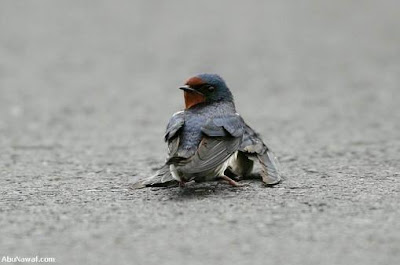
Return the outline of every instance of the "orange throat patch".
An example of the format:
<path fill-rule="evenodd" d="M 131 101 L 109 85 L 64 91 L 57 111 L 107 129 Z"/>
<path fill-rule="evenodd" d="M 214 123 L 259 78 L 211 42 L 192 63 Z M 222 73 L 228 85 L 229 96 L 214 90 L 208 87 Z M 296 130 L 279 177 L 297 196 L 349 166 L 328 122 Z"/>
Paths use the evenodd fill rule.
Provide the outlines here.
<path fill-rule="evenodd" d="M 205 98 L 204 96 L 197 93 L 193 92 L 184 91 L 185 107 L 187 109 L 191 108 L 191 107 L 203 102 L 205 102 Z"/>

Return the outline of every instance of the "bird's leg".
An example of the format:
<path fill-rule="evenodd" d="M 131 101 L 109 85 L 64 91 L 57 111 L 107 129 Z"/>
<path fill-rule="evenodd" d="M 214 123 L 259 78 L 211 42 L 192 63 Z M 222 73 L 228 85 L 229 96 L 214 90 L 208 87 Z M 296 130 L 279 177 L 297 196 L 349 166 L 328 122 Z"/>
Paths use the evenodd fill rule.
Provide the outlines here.
<path fill-rule="evenodd" d="M 184 188 L 185 186 L 185 182 L 183 181 L 179 181 L 179 186 L 180 188 Z"/>
<path fill-rule="evenodd" d="M 247 186 L 245 185 L 247 184 L 239 183 L 229 177 L 227 176 L 223 175 L 218 178 L 220 178 L 227 181 L 229 185 L 230 184 L 232 186 L 236 187 L 240 187 Z"/>

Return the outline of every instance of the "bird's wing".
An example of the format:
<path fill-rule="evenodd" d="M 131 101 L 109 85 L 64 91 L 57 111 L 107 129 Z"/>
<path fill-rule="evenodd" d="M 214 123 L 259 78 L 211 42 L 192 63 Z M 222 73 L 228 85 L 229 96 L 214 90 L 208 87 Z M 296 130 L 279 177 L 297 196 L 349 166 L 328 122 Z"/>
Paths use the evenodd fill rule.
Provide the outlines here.
<path fill-rule="evenodd" d="M 264 183 L 268 185 L 273 185 L 279 183 L 281 180 L 278 163 L 277 159 L 270 149 L 266 146 L 259 135 L 250 127 L 246 123 L 243 138 L 241 144 L 239 148 L 240 151 L 246 154 L 249 158 L 253 159 L 258 160 L 262 168 L 261 173 L 262 178 Z"/>
<path fill-rule="evenodd" d="M 175 163 L 188 173 L 200 173 L 215 169 L 225 161 L 238 150 L 244 131 L 244 124 L 239 116 L 232 114 L 233 115 L 228 115 L 211 118 L 206 123 L 201 129 L 204 134 L 195 154 L 189 158 L 179 161 L 173 159 L 170 161 Z"/>
<path fill-rule="evenodd" d="M 241 117 L 237 114 L 232 114 L 228 115 L 215 117 L 207 121 L 207 122 L 202 128 L 202 132 L 207 135 L 211 137 L 222 137 L 226 136 L 241 137 L 244 132 L 244 128 L 245 124 Z"/>
<path fill-rule="evenodd" d="M 155 175 L 140 180 L 133 184 L 132 188 L 135 189 L 139 189 L 152 186 L 165 187 L 177 185 L 178 183 L 172 176 L 170 172 L 169 165 L 165 165 L 157 171 Z"/>
<path fill-rule="evenodd" d="M 186 173 L 192 174 L 197 173 L 201 173 L 216 169 L 220 165 L 224 162 L 238 150 L 240 143 L 240 138 L 230 137 L 212 137 L 204 136 L 202 140 L 199 145 L 197 152 L 193 156 L 186 160 L 182 161 L 184 163 L 178 163 Z"/>
<path fill-rule="evenodd" d="M 183 126 L 185 122 L 184 112 L 182 111 L 175 113 L 171 118 L 167 126 L 166 131 L 164 136 L 164 140 L 167 142 L 172 139 Z"/>
<path fill-rule="evenodd" d="M 277 159 L 273 153 L 268 148 L 263 154 L 259 155 L 257 155 L 259 161 L 262 167 L 261 175 L 264 183 L 268 185 L 273 185 L 277 184 L 281 181 L 281 177 L 279 169 L 279 163 Z"/>
<path fill-rule="evenodd" d="M 181 111 L 174 114 L 169 121 L 165 132 L 164 139 L 168 144 L 168 151 L 169 149 L 168 156 L 171 157 L 176 153 L 178 149 L 180 140 L 179 133 L 185 122 L 184 116 L 184 112 Z M 166 186 L 175 185 L 177 182 L 172 176 L 170 172 L 169 165 L 166 164 L 158 170 L 155 175 L 139 180 L 138 182 L 134 183 L 132 188 L 137 189 L 152 186 Z"/>
<path fill-rule="evenodd" d="M 179 135 L 180 135 L 181 128 L 182 128 L 185 122 L 184 116 L 184 112 L 182 111 L 174 114 L 171 118 L 167 126 L 164 138 L 168 145 L 168 157 L 172 157 L 178 150 L 180 139 Z"/>

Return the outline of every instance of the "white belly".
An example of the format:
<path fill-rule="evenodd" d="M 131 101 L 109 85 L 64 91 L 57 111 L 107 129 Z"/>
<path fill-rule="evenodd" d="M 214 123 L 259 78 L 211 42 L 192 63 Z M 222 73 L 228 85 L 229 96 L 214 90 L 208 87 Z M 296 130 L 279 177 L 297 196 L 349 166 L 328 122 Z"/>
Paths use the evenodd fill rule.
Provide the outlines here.
<path fill-rule="evenodd" d="M 235 152 L 234 154 L 230 156 L 227 160 L 214 169 L 207 172 L 205 172 L 201 174 L 191 174 L 179 171 L 177 167 L 174 164 L 170 165 L 170 170 L 172 177 L 176 180 L 180 182 L 182 181 L 186 182 L 191 180 L 195 178 L 202 178 L 205 180 L 213 180 L 219 177 L 224 175 L 224 173 L 228 167 L 232 167 L 232 168 L 236 165 L 238 152 Z"/>

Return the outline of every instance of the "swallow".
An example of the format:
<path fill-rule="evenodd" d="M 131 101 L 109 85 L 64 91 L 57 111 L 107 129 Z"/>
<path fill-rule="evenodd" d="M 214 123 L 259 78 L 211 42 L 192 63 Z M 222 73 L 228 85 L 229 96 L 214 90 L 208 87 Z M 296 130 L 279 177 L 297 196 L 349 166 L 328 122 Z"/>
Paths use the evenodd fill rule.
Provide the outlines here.
<path fill-rule="evenodd" d="M 164 137 L 168 147 L 168 153 L 165 164 L 157 172 L 154 176 L 141 180 L 134 184 L 133 188 L 141 188 L 151 186 L 167 186 L 171 184 L 178 184 L 182 187 L 188 182 L 193 180 L 199 182 L 223 179 L 233 186 L 242 186 L 237 181 L 245 178 L 251 174 L 256 163 L 260 164 L 262 181 L 267 185 L 275 185 L 281 181 L 277 159 L 261 138 L 243 119 L 236 111 L 233 95 L 225 82 L 218 74 L 200 74 L 188 79 L 184 85 L 179 87 L 183 92 L 185 104 L 185 109 L 174 114 L 169 121 Z"/>

